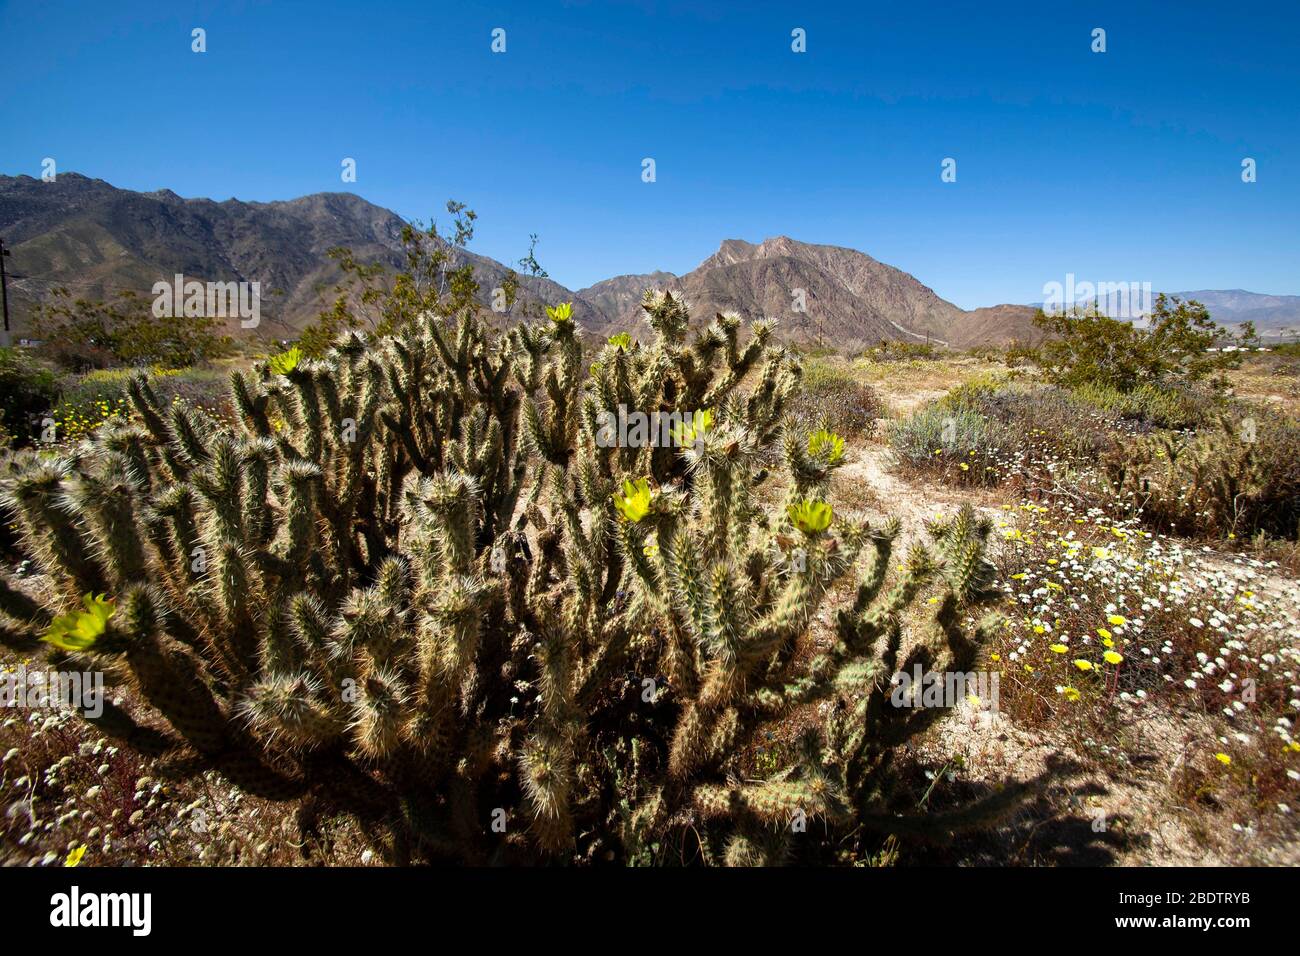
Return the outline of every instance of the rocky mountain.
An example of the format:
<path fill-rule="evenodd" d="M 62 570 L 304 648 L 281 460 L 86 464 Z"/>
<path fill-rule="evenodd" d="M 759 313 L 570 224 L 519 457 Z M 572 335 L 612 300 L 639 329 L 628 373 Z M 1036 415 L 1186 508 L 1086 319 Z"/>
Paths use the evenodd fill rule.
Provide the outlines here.
<path fill-rule="evenodd" d="M 124 288 L 148 294 L 154 283 L 178 274 L 203 281 L 258 281 L 262 285 L 262 335 L 286 337 L 315 319 L 341 275 L 328 250 L 348 246 L 359 260 L 400 267 L 404 261 L 400 237 L 404 221 L 392 212 L 347 193 L 319 193 L 288 201 L 256 202 L 183 198 L 168 190 L 140 194 L 71 172 L 48 183 L 26 176 L 0 176 L 0 235 L 14 254 L 5 262 L 11 273 L 10 299 L 15 331 L 23 332 L 36 304 L 58 286 L 87 298 L 107 298 Z M 718 311 L 778 320 L 778 335 L 787 341 L 851 349 L 877 344 L 881 339 L 946 344 L 954 347 L 1038 341 L 1033 306 L 1008 304 L 966 311 L 949 302 L 909 274 L 850 248 L 804 243 L 780 235 L 757 243 L 729 238 L 696 268 L 681 276 L 666 272 L 616 276 L 575 292 L 545 278 L 521 277 L 521 296 L 506 320 L 545 304 L 571 300 L 581 326 L 598 336 L 643 328 L 641 299 L 646 288 L 669 289 L 684 295 L 697 322 L 708 322 Z M 1235 290 L 1181 293 L 1204 302 L 1219 322 L 1255 321 L 1263 331 L 1300 326 L 1300 296 L 1268 296 Z M 508 273 L 506 264 L 455 248 L 453 261 L 472 264 L 485 306 Z"/>
<path fill-rule="evenodd" d="M 968 348 L 989 344 L 1004 345 L 1012 343 L 1033 344 L 1042 340 L 1043 334 L 1032 322 L 1039 309 L 1033 306 L 1010 304 L 1002 304 L 995 306 L 978 308 L 964 312 L 960 319 L 951 326 L 948 333 L 948 345 L 953 348 Z"/>
<path fill-rule="evenodd" d="M 124 288 L 147 294 L 156 281 L 169 281 L 179 272 L 188 280 L 261 282 L 262 335 L 289 335 L 315 319 L 341 273 L 327 251 L 341 245 L 351 249 L 359 260 L 399 267 L 404 261 L 400 237 L 404 222 L 395 214 L 349 193 L 325 193 L 269 203 L 182 198 L 168 190 L 140 194 L 73 173 L 63 173 L 52 183 L 25 176 L 0 177 L 0 235 L 13 252 L 6 264 L 11 273 L 10 302 L 16 332 L 24 330 L 36 304 L 57 287 L 66 287 L 76 296 L 107 299 Z M 455 249 L 454 260 L 472 262 L 486 305 L 506 274 L 507 267 L 489 258 Z M 517 307 L 572 298 L 569 291 L 548 279 L 524 278 Z M 574 302 L 580 320 L 600 325 L 604 318 L 583 302 Z"/>
<path fill-rule="evenodd" d="M 1203 290 L 1178 293 L 1181 298 L 1197 300 L 1206 306 L 1214 319 L 1221 324 L 1236 324 L 1248 321 L 1253 322 L 1261 333 L 1270 334 L 1286 333 L 1290 335 L 1300 334 L 1300 296 L 1259 294 L 1238 289 L 1234 290 Z"/>
<path fill-rule="evenodd" d="M 918 341 L 942 340 L 963 313 L 911 276 L 852 249 L 799 242 L 786 237 L 774 237 L 757 244 L 735 239 L 725 240 L 716 252 L 683 277 L 660 273 L 607 280 L 577 293 L 589 301 L 604 303 L 611 330 L 630 330 L 640 322 L 640 289 L 655 287 L 682 292 L 701 321 L 719 312 L 735 312 L 750 318 L 767 317 L 779 320 L 779 334 L 790 341 L 869 345 L 882 339 Z"/>
<path fill-rule="evenodd" d="M 606 321 L 603 328 L 615 323 L 626 326 L 629 322 L 636 323 L 642 313 L 640 304 L 647 289 L 681 290 L 680 278 L 669 272 L 659 271 L 645 274 L 622 275 L 603 280 L 576 293 L 584 300 L 599 311 Z"/>

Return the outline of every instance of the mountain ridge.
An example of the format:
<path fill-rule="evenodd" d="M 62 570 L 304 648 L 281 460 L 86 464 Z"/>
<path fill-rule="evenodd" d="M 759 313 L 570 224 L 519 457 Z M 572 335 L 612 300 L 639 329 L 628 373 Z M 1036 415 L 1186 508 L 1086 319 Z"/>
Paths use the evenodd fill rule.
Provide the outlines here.
<path fill-rule="evenodd" d="M 350 247 L 358 261 L 400 268 L 404 262 L 401 217 L 352 193 L 322 192 L 285 200 L 257 201 L 180 196 L 168 188 L 136 193 L 77 173 L 63 173 L 51 184 L 26 176 L 0 176 L 0 232 L 11 251 L 10 301 L 16 331 L 27 327 L 37 302 L 61 285 L 82 298 L 106 298 L 124 288 L 143 293 L 177 273 L 203 281 L 261 281 L 265 335 L 290 336 L 317 317 L 342 273 L 327 252 L 336 246 Z M 648 287 L 682 293 L 699 323 L 719 312 L 778 320 L 777 335 L 790 342 L 854 349 L 889 340 L 937 343 L 956 347 L 1038 340 L 1034 306 L 1007 303 L 964 311 L 913 276 L 858 250 L 775 235 L 757 242 L 727 237 L 697 267 L 681 275 L 666 271 L 617 275 L 574 291 L 548 278 L 520 275 L 520 299 L 506 320 L 540 304 L 573 300 L 576 317 L 591 334 L 605 335 L 641 328 L 641 297 Z M 1300 326 L 1300 296 L 1266 296 L 1239 290 L 1201 290 L 1215 316 L 1249 315 L 1263 328 Z M 510 267 L 488 257 L 449 246 L 454 264 L 470 264 L 481 287 L 480 300 L 488 306 Z"/>

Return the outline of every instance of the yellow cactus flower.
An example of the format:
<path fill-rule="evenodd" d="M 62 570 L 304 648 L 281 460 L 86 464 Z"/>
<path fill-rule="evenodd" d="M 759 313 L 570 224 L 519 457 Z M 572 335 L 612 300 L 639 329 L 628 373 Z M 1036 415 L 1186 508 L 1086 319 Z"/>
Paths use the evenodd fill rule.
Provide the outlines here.
<path fill-rule="evenodd" d="M 807 534 L 817 534 L 829 528 L 833 515 L 833 509 L 829 503 L 807 500 L 787 506 L 787 512 L 792 523 L 797 528 Z"/>
<path fill-rule="evenodd" d="M 678 424 L 673 431 L 674 438 L 678 446 L 692 446 L 701 437 L 711 429 L 713 420 L 712 409 L 694 411 L 689 421 Z"/>
<path fill-rule="evenodd" d="M 271 372 L 278 375 L 287 375 L 297 367 L 301 360 L 302 356 L 301 348 L 294 346 L 285 352 L 271 357 L 268 364 Z"/>
<path fill-rule="evenodd" d="M 613 497 L 613 502 L 621 520 L 639 523 L 649 512 L 653 495 L 647 479 L 641 478 L 634 483 L 629 480 L 624 480 L 622 495 L 616 492 Z"/>
<path fill-rule="evenodd" d="M 843 459 L 845 444 L 844 439 L 833 432 L 823 428 L 810 434 L 808 438 L 808 453 L 813 456 L 825 455 L 828 463 L 833 464 Z"/>
<path fill-rule="evenodd" d="M 572 303 L 562 303 L 554 307 L 546 306 L 546 313 L 550 320 L 557 325 L 563 325 L 572 321 L 573 313 L 573 308 Z"/>
<path fill-rule="evenodd" d="M 104 594 L 97 595 L 87 593 L 82 600 L 84 611 L 75 611 L 60 615 L 53 620 L 41 640 L 65 651 L 88 651 L 106 631 L 107 622 L 115 612 L 115 599 L 106 599 Z"/>

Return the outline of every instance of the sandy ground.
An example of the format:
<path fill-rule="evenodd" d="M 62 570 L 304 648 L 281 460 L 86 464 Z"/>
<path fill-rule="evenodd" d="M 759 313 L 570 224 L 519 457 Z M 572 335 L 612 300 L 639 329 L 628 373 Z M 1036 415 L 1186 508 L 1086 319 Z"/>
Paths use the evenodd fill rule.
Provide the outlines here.
<path fill-rule="evenodd" d="M 1077 751 L 1067 735 L 1050 727 L 1026 730 L 1001 713 L 975 713 L 964 703 L 957 714 L 940 724 L 922 741 L 917 754 L 929 766 L 960 765 L 960 786 L 977 792 L 1009 779 L 1029 779 L 1056 767 L 1057 776 L 1036 800 L 989 841 L 964 848 L 959 862 L 1110 865 L 1300 865 L 1300 836 L 1294 827 L 1272 825 L 1268 833 L 1209 817 L 1205 807 L 1186 807 L 1171 793 L 1170 784 L 1194 739 L 1205 739 L 1204 716 L 1160 711 L 1124 730 L 1124 760 L 1109 763 Z M 967 501 L 989 517 L 1004 516 L 997 493 L 961 489 L 905 478 L 894 468 L 881 421 L 876 440 L 855 446 L 853 458 L 836 473 L 834 495 L 875 519 L 898 515 L 903 525 L 900 553 L 911 543 L 925 537 L 923 523 L 940 512 L 949 515 Z M 872 383 L 896 417 L 908 414 L 979 370 L 949 367 L 894 376 L 878 375 Z M 1300 608 L 1300 582 L 1277 573 L 1257 582 L 1261 589 Z M 1233 555 L 1204 553 L 1200 558 L 1213 566 L 1232 567 Z M 950 862 L 954 858 L 942 855 L 935 861 Z"/>

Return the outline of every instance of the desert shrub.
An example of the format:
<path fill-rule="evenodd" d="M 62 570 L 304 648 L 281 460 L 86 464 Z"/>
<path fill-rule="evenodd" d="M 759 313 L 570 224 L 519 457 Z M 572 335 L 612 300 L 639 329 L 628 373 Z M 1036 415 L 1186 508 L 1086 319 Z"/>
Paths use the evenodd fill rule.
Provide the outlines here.
<path fill-rule="evenodd" d="M 1073 389 L 1074 394 L 1088 405 L 1121 419 L 1145 426 L 1168 429 L 1185 429 L 1194 427 L 1211 419 L 1216 412 L 1222 408 L 1222 399 L 1213 390 L 1178 386 L 1162 388 L 1150 383 L 1144 383 L 1126 392 L 1100 383 L 1086 383 Z"/>
<path fill-rule="evenodd" d="M 1236 406 L 1194 432 L 1155 435 L 1114 449 L 1105 458 L 1106 473 L 1117 494 L 1142 515 L 1148 525 L 1182 535 L 1241 538 L 1258 535 L 1295 540 L 1300 532 L 1300 424 L 1293 418 L 1262 408 Z"/>
<path fill-rule="evenodd" d="M 988 363 L 1003 363 L 1007 349 L 1001 346 L 992 344 L 984 344 L 966 348 L 964 354 L 969 358 Z"/>
<path fill-rule="evenodd" d="M 1107 317 L 1094 309 L 1083 313 L 1038 313 L 1034 323 L 1050 336 L 1037 348 L 1037 360 L 1050 381 L 1069 387 L 1096 385 L 1126 393 L 1146 384 L 1158 388 L 1199 383 L 1218 390 L 1226 387 L 1225 370 L 1239 367 L 1244 353 L 1234 348 L 1224 348 L 1231 340 L 1227 333 L 1211 320 L 1207 309 L 1198 302 L 1189 301 L 1158 295 L 1147 327 L 1141 328 L 1130 322 Z M 1247 327 L 1241 341 L 1254 341 L 1253 329 Z"/>
<path fill-rule="evenodd" d="M 136 748 L 177 753 L 263 799 L 305 802 L 304 827 L 319 813 L 351 816 L 391 860 L 725 862 L 866 858 L 876 834 L 938 834 L 987 823 L 1018 804 L 1027 786 L 1014 785 L 952 812 L 908 816 L 891 767 L 896 750 L 947 712 L 889 706 L 889 674 L 899 669 L 972 670 L 997 618 L 976 620 L 993 572 L 983 553 L 991 525 L 968 510 L 928 528 L 931 538 L 890 575 L 897 521 L 877 527 L 835 512 L 827 490 L 845 454 L 841 437 L 782 427 L 799 370 L 761 322 L 742 346 L 739 319 L 722 318 L 690 339 L 685 307 L 665 294 L 645 301 L 652 342 L 610 341 L 596 357 L 584 356 L 569 307 L 551 309 L 549 320 L 496 333 L 469 312 L 455 321 L 412 322 L 373 346 L 349 333 L 318 361 L 293 351 L 230 377 L 238 422 L 223 424 L 182 402 L 165 409 L 145 376 L 129 383 L 134 419 L 100 428 L 92 445 L 57 463 L 35 462 L 6 483 L 5 500 L 48 587 L 43 600 L 0 586 L 4 643 L 28 656 L 43 642 L 59 660 L 128 678 L 158 726 L 151 731 L 122 708 L 107 705 L 96 730 Z M 685 411 L 681 447 L 603 442 L 603 410 Z M 818 705 L 803 741 L 761 781 L 737 773 L 761 728 Z M 848 574 L 857 577 L 855 596 L 813 655 L 796 654 L 829 590 Z M 762 505 L 760 454 L 782 443 L 785 499 Z M 900 616 L 911 608 L 931 620 L 904 652 Z"/>
<path fill-rule="evenodd" d="M 108 420 L 127 413 L 129 406 L 128 390 L 132 381 L 141 373 L 137 370 L 117 368 L 95 370 L 73 378 L 65 384 L 60 397 L 51 412 L 56 438 L 62 441 L 77 441 L 87 436 Z M 212 414 L 220 414 L 227 406 L 228 377 L 212 369 L 171 369 L 155 368 L 148 373 L 148 379 L 162 407 L 169 408 L 175 400 L 185 402 Z"/>
<path fill-rule="evenodd" d="M 938 472 L 947 479 L 959 483 L 981 485 L 996 484 L 998 480 L 994 464 L 1012 438 L 1000 424 L 992 421 L 969 406 L 951 406 L 934 401 L 892 425 L 889 431 L 889 442 L 896 455 L 907 466 L 925 472 Z"/>
<path fill-rule="evenodd" d="M 878 394 L 868 385 L 859 382 L 845 366 L 817 359 L 806 359 L 803 363 L 802 387 L 793 397 L 789 406 L 789 414 L 794 421 L 813 427 L 824 427 L 846 436 L 859 437 L 870 436 L 875 430 L 877 419 L 884 417 L 886 410 Z"/>
<path fill-rule="evenodd" d="M 40 350 L 59 365 L 72 371 L 81 372 L 118 365 L 145 367 L 183 368 L 227 354 L 231 348 L 231 338 L 220 332 L 221 324 L 218 319 L 192 316 L 159 317 L 154 315 L 150 300 L 128 291 L 108 301 L 74 300 L 65 289 L 56 289 L 42 306 L 34 322 L 34 332 L 45 341 Z"/>
<path fill-rule="evenodd" d="M 1008 369 L 1012 369 L 1039 364 L 1039 353 L 1037 347 L 1014 340 L 1003 349 L 1002 360 Z"/>
<path fill-rule="evenodd" d="M 1110 443 L 1111 420 L 1074 397 L 1069 390 L 1022 383 L 999 376 L 980 376 L 958 387 L 894 425 L 890 431 L 890 445 L 905 466 L 933 474 L 953 483 L 987 486 L 1015 481 L 1023 485 L 1050 481 L 1071 465 L 1094 461 Z"/>
<path fill-rule="evenodd" d="M 48 409 L 59 393 L 59 383 L 54 373 L 40 365 L 22 350 L 0 347 L 0 430 L 6 438 L 4 447 L 14 444 L 21 446 L 30 442 L 35 420 Z"/>

